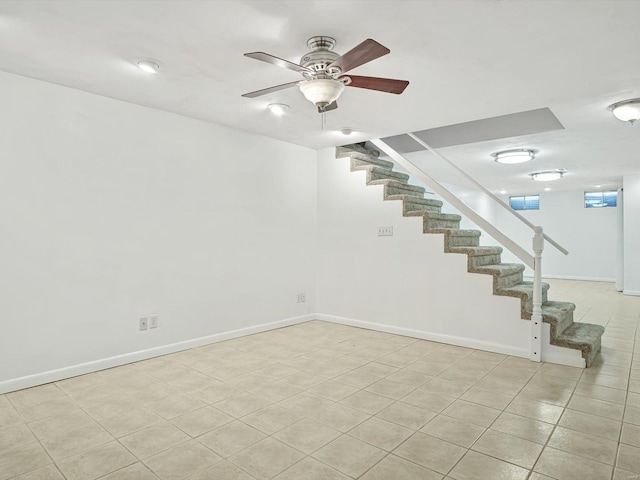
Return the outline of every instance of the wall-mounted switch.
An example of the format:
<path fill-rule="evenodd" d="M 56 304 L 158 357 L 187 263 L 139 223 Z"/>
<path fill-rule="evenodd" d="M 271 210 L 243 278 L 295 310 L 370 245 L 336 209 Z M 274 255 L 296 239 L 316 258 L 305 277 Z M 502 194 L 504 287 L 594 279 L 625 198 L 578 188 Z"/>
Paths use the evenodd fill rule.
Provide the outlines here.
<path fill-rule="evenodd" d="M 139 329 L 140 331 L 147 330 L 148 328 L 148 318 L 146 317 L 141 317 L 139 320 Z"/>
<path fill-rule="evenodd" d="M 393 226 L 379 226 L 378 229 L 378 236 L 393 236 Z"/>
<path fill-rule="evenodd" d="M 297 303 L 305 303 L 306 301 L 306 295 L 303 291 L 303 293 L 298 293 L 297 296 Z"/>
<path fill-rule="evenodd" d="M 154 329 L 158 327 L 158 317 L 157 315 L 153 315 L 153 316 L 148 317 L 149 321 L 149 327 L 150 329 Z"/>

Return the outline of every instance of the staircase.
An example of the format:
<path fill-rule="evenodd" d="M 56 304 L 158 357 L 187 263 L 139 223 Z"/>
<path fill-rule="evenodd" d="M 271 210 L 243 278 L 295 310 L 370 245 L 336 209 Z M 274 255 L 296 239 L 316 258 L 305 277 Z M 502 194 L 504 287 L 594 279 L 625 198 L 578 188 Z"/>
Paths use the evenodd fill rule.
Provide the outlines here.
<path fill-rule="evenodd" d="M 423 233 L 428 234 L 444 234 L 444 252 L 467 255 L 467 270 L 471 273 L 493 275 L 493 294 L 519 298 L 521 306 L 521 318 L 530 320 L 533 308 L 533 282 L 523 281 L 524 265 L 501 263 L 502 248 L 497 246 L 479 246 L 480 231 L 460 229 L 461 215 L 441 213 L 442 201 L 424 198 L 425 191 L 423 187 L 408 184 L 409 175 L 393 171 L 394 163 L 379 158 L 379 152 L 356 144 L 336 148 L 336 158 L 350 157 L 351 171 L 364 170 L 367 175 L 367 185 L 384 185 L 384 200 L 398 200 L 402 202 L 404 216 L 421 216 L 423 220 Z M 604 327 L 595 324 L 577 323 L 573 322 L 574 303 L 549 301 L 547 296 L 549 285 L 543 282 L 542 303 L 543 322 L 548 323 L 550 327 L 550 343 L 555 346 L 580 350 L 586 366 L 590 366 L 600 351 Z"/>

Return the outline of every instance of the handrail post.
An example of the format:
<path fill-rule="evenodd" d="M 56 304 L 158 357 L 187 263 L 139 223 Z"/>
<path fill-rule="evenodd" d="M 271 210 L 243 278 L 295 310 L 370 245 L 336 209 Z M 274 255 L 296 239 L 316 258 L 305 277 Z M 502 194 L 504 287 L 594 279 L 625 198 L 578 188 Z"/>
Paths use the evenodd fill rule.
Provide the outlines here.
<path fill-rule="evenodd" d="M 533 304 L 531 320 L 531 342 L 530 361 L 541 362 L 542 338 L 542 325 L 543 321 L 542 314 L 542 276 L 541 272 L 542 254 L 544 247 L 544 239 L 543 228 L 540 226 L 536 226 L 533 240 L 534 262 Z"/>

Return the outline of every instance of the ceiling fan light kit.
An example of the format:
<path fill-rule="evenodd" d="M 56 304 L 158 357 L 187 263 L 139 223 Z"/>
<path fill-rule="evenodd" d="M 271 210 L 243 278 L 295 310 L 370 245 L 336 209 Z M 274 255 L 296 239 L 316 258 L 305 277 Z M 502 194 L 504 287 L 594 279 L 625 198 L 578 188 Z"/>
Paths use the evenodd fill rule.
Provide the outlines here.
<path fill-rule="evenodd" d="M 628 122 L 633 125 L 636 121 L 640 119 L 640 98 L 636 98 L 617 102 L 609 106 L 609 108 L 615 117 L 622 121 Z"/>
<path fill-rule="evenodd" d="M 567 170 L 561 169 L 556 170 L 536 172 L 530 174 L 532 180 L 537 181 L 552 181 L 557 180 L 563 177 Z"/>
<path fill-rule="evenodd" d="M 526 162 L 535 159 L 534 151 L 529 149 L 513 149 L 499 152 L 492 154 L 496 162 L 504 164 L 517 164 Z"/>
<path fill-rule="evenodd" d="M 320 113 L 326 112 L 337 108 L 337 100 L 347 86 L 398 94 L 402 93 L 408 85 L 409 81 L 374 77 L 356 76 L 345 76 L 345 73 L 357 67 L 390 53 L 390 50 L 372 39 L 367 39 L 343 55 L 332 51 L 337 42 L 334 38 L 326 36 L 313 36 L 307 42 L 307 46 L 310 50 L 300 60 L 299 65 L 263 52 L 247 52 L 245 56 L 297 72 L 303 76 L 302 80 L 279 85 L 248 93 L 242 95 L 243 97 L 252 98 L 292 87 L 298 85 L 305 98 L 315 105 Z"/>
<path fill-rule="evenodd" d="M 344 90 L 345 84 L 339 80 L 318 78 L 320 79 L 316 79 L 308 80 L 300 84 L 299 88 L 307 100 L 314 104 L 320 109 L 324 109 L 330 104 L 337 100 Z"/>

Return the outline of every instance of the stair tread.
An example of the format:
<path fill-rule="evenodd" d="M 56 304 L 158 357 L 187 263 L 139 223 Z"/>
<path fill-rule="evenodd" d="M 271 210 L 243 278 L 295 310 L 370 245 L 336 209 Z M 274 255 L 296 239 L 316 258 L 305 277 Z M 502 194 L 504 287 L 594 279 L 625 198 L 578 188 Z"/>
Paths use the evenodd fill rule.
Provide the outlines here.
<path fill-rule="evenodd" d="M 423 214 L 423 216 L 427 216 L 436 219 L 457 220 L 461 220 L 462 217 L 460 215 L 456 214 L 443 213 L 426 211 Z"/>
<path fill-rule="evenodd" d="M 499 254 L 503 252 L 502 247 L 496 246 L 457 246 L 455 247 L 449 247 L 448 251 L 454 253 L 464 253 L 472 256 L 491 255 Z"/>
<path fill-rule="evenodd" d="M 404 184 L 409 180 L 410 176 L 406 174 L 377 166 L 371 165 L 364 166 L 357 166 L 352 168 L 352 170 L 363 170 L 375 175 L 386 177 L 387 178 L 378 178 L 373 181 L 386 180 L 395 180 L 399 181 Z M 371 181 L 368 183 L 372 183 Z"/>
<path fill-rule="evenodd" d="M 367 155 L 378 158 L 380 154 L 379 150 L 369 149 L 357 144 L 349 144 L 345 145 L 336 147 L 336 154 L 338 155 L 343 154 L 347 154 L 353 152 L 359 153 Z"/>
<path fill-rule="evenodd" d="M 532 297 L 533 287 L 533 282 L 528 281 L 509 287 L 505 287 L 500 289 L 501 292 L 505 292 L 524 293 Z M 548 291 L 551 286 L 547 283 L 542 281 L 542 291 Z"/>
<path fill-rule="evenodd" d="M 605 329 L 602 325 L 577 322 L 574 323 L 557 336 L 554 344 L 564 343 L 577 346 L 589 346 L 595 344 L 599 344 Z"/>
<path fill-rule="evenodd" d="M 475 268 L 476 271 L 482 273 L 494 273 L 503 276 L 515 274 L 525 271 L 525 266 L 521 264 L 511 263 L 502 263 L 498 264 L 481 266 Z"/>

